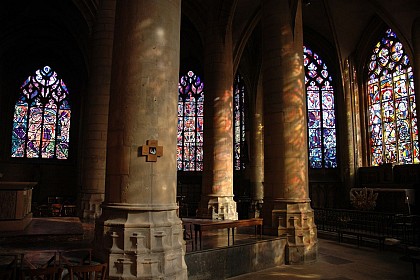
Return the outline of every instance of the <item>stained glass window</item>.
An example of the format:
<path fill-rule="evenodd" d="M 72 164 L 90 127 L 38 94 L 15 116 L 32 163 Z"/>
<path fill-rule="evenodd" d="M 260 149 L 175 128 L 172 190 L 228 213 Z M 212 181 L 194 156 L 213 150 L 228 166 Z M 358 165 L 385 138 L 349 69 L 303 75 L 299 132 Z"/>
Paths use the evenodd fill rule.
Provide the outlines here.
<path fill-rule="evenodd" d="M 64 82 L 48 65 L 40 69 L 38 69 L 33 76 L 29 76 L 20 87 L 20 94 L 14 109 L 12 139 L 11 156 L 18 158 L 44 158 L 67 159 L 69 155 L 69 141 L 71 109 L 69 103 L 69 95 L 68 90 Z"/>
<path fill-rule="evenodd" d="M 402 44 L 392 30 L 388 29 L 382 39 L 378 42 L 374 48 L 368 64 L 368 69 L 367 94 L 369 110 L 369 121 L 368 119 L 370 142 L 370 158 L 371 165 L 376 166 L 385 163 L 398 163 L 402 164 L 419 163 L 419 151 L 415 96 L 414 87 L 413 70 L 411 66 L 407 55 Z"/>
<path fill-rule="evenodd" d="M 180 171 L 203 171 L 203 116 L 204 97 L 203 84 L 199 76 L 195 75 L 193 71 L 189 71 L 188 73 L 180 78 L 178 89 L 178 112 L 177 155 L 177 169 Z"/>
<path fill-rule="evenodd" d="M 238 74 L 235 79 L 234 92 L 234 166 L 235 170 L 241 170 L 245 168 L 244 157 L 246 153 L 245 140 L 245 114 L 244 110 L 245 92 L 245 87 L 244 82 L 242 76 Z"/>
<path fill-rule="evenodd" d="M 310 49 L 304 46 L 304 57 L 305 79 L 307 102 L 308 132 L 309 164 L 310 168 L 337 168 L 336 150 L 337 144 L 336 129 L 335 98 L 334 89 L 332 85 L 332 78 L 326 65 L 320 57 Z"/>

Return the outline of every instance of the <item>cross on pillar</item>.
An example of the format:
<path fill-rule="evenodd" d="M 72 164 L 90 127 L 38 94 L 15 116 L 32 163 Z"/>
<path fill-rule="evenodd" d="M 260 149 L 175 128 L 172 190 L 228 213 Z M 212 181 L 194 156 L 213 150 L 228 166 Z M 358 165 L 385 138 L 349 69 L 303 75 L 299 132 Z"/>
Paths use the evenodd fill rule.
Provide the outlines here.
<path fill-rule="evenodd" d="M 158 140 L 147 140 L 146 145 L 143 145 L 141 150 L 141 154 L 142 156 L 146 156 L 146 161 L 149 162 L 155 162 L 157 161 L 157 157 L 159 157 L 163 156 L 163 146 L 158 146 Z"/>

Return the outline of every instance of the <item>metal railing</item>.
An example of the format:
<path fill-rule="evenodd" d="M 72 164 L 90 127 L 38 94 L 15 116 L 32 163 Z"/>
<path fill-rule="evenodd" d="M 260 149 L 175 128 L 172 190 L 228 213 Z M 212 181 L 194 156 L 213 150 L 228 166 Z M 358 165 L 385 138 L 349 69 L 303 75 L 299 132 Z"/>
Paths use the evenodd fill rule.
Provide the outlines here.
<path fill-rule="evenodd" d="M 339 234 L 344 231 L 348 233 L 363 234 L 367 236 L 371 235 L 373 237 L 381 236 L 385 238 L 393 238 L 398 240 L 403 244 L 419 246 L 420 244 L 420 216 L 416 215 L 409 215 L 388 213 L 361 211 L 357 210 L 337 209 L 314 208 L 314 216 L 318 231 L 330 232 Z"/>

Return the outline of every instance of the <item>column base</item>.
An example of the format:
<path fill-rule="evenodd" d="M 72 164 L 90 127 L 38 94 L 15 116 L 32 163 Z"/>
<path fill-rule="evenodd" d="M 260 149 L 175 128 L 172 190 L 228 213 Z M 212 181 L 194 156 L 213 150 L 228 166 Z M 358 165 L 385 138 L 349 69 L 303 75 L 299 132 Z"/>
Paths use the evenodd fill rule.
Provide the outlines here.
<path fill-rule="evenodd" d="M 207 209 L 202 209 L 206 206 L 203 207 L 206 203 L 203 201 L 201 202 L 202 208 L 198 210 L 197 217 L 202 218 L 206 218 L 214 220 L 238 220 L 237 206 L 235 201 L 233 200 L 233 196 L 208 196 Z"/>
<path fill-rule="evenodd" d="M 248 217 L 251 218 L 260 218 L 262 215 L 262 211 L 261 213 L 263 206 L 263 200 L 252 200 L 251 204 L 249 208 Z"/>
<path fill-rule="evenodd" d="M 90 193 L 81 191 L 81 211 L 83 220 L 94 220 L 101 215 L 101 209 L 100 205 L 104 200 L 104 193 Z"/>
<path fill-rule="evenodd" d="M 182 221 L 176 216 L 176 208 L 165 210 L 146 210 L 140 209 L 135 206 L 125 205 L 120 208 L 117 206 L 103 205 L 102 216 L 96 220 L 95 235 L 95 256 L 104 261 L 109 263 L 109 279 L 187 279 L 187 269 L 184 258 L 185 254 L 185 242 L 183 239 Z"/>
<path fill-rule="evenodd" d="M 286 264 L 300 264 L 309 263 L 317 260 L 318 243 L 317 238 L 317 230 L 314 221 L 314 213 L 310 206 L 309 202 L 289 201 L 277 201 L 273 203 L 275 207 L 272 211 L 272 222 L 278 225 L 277 229 L 278 235 L 287 239 L 285 259 Z"/>

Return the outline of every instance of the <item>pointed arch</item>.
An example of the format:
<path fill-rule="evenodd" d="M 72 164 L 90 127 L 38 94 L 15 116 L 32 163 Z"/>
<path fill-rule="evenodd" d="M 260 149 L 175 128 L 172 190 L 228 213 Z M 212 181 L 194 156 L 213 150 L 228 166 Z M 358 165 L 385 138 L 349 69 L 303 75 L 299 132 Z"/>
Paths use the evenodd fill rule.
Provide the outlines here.
<path fill-rule="evenodd" d="M 323 168 L 337 168 L 337 141 L 335 93 L 332 83 L 332 78 L 324 61 L 308 47 L 304 46 L 304 56 L 305 80 L 307 103 L 308 133 L 308 143 L 309 167 L 318 169 Z"/>
<path fill-rule="evenodd" d="M 28 77 L 23 83 L 20 88 L 20 94 L 14 108 L 11 152 L 11 156 L 17 158 L 67 159 L 69 155 L 69 147 L 70 127 L 71 109 L 69 99 L 69 93 L 67 87 L 64 82 L 54 70 L 48 66 L 44 66 L 43 68 L 36 70 L 34 75 Z"/>
<path fill-rule="evenodd" d="M 203 128 L 204 120 L 204 85 L 199 76 L 192 71 L 188 71 L 186 75 L 181 76 L 178 88 L 178 116 L 177 161 L 177 167 L 178 171 L 203 171 L 203 142 L 204 132 Z"/>
<path fill-rule="evenodd" d="M 243 170 L 245 167 L 245 160 L 247 156 L 245 137 L 245 101 L 246 89 L 244 81 L 242 76 L 238 73 L 235 78 L 234 85 L 234 106 L 233 108 L 234 118 L 234 166 L 235 170 Z"/>
<path fill-rule="evenodd" d="M 376 166 L 386 163 L 395 163 L 404 164 L 419 163 L 419 149 L 417 124 L 416 101 L 414 89 L 414 85 L 413 70 L 408 55 L 405 50 L 403 45 L 396 35 L 391 29 L 387 29 L 384 35 L 375 45 L 367 62 L 368 73 L 366 82 L 367 84 L 367 91 L 366 95 L 368 108 L 368 127 L 370 158 L 370 165 Z"/>

